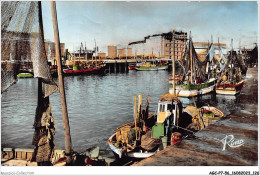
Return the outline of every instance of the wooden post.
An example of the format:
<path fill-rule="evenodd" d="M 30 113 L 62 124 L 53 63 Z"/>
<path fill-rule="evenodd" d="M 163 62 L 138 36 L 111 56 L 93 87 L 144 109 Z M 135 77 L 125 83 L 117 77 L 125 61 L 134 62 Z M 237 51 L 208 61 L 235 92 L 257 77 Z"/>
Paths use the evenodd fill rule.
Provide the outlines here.
<path fill-rule="evenodd" d="M 117 61 L 115 61 L 114 68 L 114 72 L 117 73 Z"/>
<path fill-rule="evenodd" d="M 125 65 L 125 73 L 127 73 L 128 66 L 128 62 L 126 60 Z"/>
<path fill-rule="evenodd" d="M 57 18 L 56 5 L 57 4 L 53 1 L 51 1 L 51 8 L 53 24 L 54 31 L 55 45 L 56 55 L 58 68 L 57 69 L 58 71 L 59 87 L 60 92 L 62 109 L 63 117 L 63 125 L 65 132 L 64 131 L 65 139 L 65 153 L 67 160 L 67 164 L 70 164 L 72 159 L 71 152 L 71 147 L 72 149 L 71 142 L 70 129 L 66 101 L 65 92 L 64 88 L 62 72 L 61 55 L 60 45 L 59 34 Z"/>
<path fill-rule="evenodd" d="M 193 73 L 192 75 L 193 70 L 193 66 L 192 63 L 193 65 L 192 60 L 192 53 L 191 40 L 191 31 L 190 34 L 190 38 L 189 45 L 190 53 L 190 57 L 191 65 L 190 63 L 191 67 L 190 70 L 191 68 L 191 75 L 190 82 L 192 85 L 193 79 L 192 81 Z"/>
<path fill-rule="evenodd" d="M 173 54 L 172 63 L 172 67 L 173 81 L 173 95 L 175 96 L 176 95 L 175 84 L 175 46 L 174 48 L 175 41 L 175 37 L 174 39 L 175 35 L 175 30 L 173 30 L 173 39 L 172 37 L 173 45 Z"/>
<path fill-rule="evenodd" d="M 140 125 L 142 114 L 142 95 L 140 92 L 139 96 L 138 109 L 138 125 L 139 129 L 140 129 L 141 129 L 141 125 Z M 138 135 L 138 139 L 140 142 L 141 138 L 141 131 L 139 130 Z"/>
<path fill-rule="evenodd" d="M 138 106 L 138 110 L 140 113 L 142 102 L 142 94 L 140 92 L 139 96 L 139 100 L 138 104 L 139 102 Z"/>
<path fill-rule="evenodd" d="M 134 99 L 134 113 L 135 125 L 136 137 L 136 141 L 137 139 L 137 97 L 135 94 Z"/>

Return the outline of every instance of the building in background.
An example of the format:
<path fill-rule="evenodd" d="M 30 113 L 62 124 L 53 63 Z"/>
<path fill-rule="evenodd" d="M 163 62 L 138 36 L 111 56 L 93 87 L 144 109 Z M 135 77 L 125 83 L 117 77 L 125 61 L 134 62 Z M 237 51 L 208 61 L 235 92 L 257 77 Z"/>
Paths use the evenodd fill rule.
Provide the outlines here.
<path fill-rule="evenodd" d="M 180 31 L 181 32 L 175 31 L 173 36 L 175 37 L 173 39 L 171 38 L 162 37 L 161 40 L 161 53 L 163 53 L 163 56 L 161 57 L 168 58 L 172 59 L 173 55 L 173 51 L 174 53 L 175 60 L 182 60 L 184 57 L 186 51 L 187 33 L 188 32 L 184 32 Z"/>
<path fill-rule="evenodd" d="M 94 51 L 92 50 L 86 50 L 88 51 L 82 50 L 79 50 L 69 53 L 68 60 L 91 60 L 94 53 Z"/>
<path fill-rule="evenodd" d="M 113 59 L 117 57 L 117 47 L 112 45 L 109 45 L 108 48 L 108 58 L 109 58 Z"/>
<path fill-rule="evenodd" d="M 132 56 L 132 48 L 127 48 L 127 56 Z"/>
<path fill-rule="evenodd" d="M 56 57 L 55 44 L 54 42 L 46 41 L 45 42 L 45 50 L 48 61 L 49 62 L 53 63 L 52 64 L 52 65 L 56 65 L 57 64 Z M 65 43 L 60 43 L 61 53 L 61 57 L 63 57 L 64 59 L 65 55 Z"/>
<path fill-rule="evenodd" d="M 126 49 L 124 48 L 122 49 L 118 49 L 118 57 L 121 58 L 125 57 L 126 55 Z"/>
<path fill-rule="evenodd" d="M 105 59 L 106 57 L 106 53 L 104 52 L 99 52 L 98 54 L 98 58 L 101 59 Z"/>

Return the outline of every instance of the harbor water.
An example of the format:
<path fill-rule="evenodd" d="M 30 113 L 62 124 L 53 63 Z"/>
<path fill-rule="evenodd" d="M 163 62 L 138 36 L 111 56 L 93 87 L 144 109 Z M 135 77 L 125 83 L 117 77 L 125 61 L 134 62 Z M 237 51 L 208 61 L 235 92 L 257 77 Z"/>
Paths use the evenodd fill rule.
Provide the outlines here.
<path fill-rule="evenodd" d="M 73 151 L 84 152 L 87 148 L 99 145 L 103 153 L 110 156 L 112 153 L 107 144 L 107 139 L 113 134 L 113 130 L 124 123 L 133 121 L 133 96 L 142 93 L 143 97 L 143 104 L 144 106 L 148 95 L 150 96 L 150 112 L 155 112 L 157 108 L 157 104 L 159 99 L 162 94 L 168 92 L 170 71 L 145 71 L 141 72 L 133 71 L 129 71 L 129 73 L 125 73 L 101 75 L 91 75 L 69 76 L 64 78 L 64 82 L 66 94 L 71 133 Z M 37 79 L 30 78 L 28 79 L 21 79 L 2 94 L 1 101 L 1 147 L 22 148 L 34 148 L 32 141 L 34 131 L 33 126 L 35 113 L 37 102 Z M 223 96 L 213 93 L 202 96 L 193 98 L 182 98 L 183 105 L 190 104 L 199 107 L 206 105 L 215 106 L 224 111 L 225 115 L 229 114 L 233 111 L 246 111 L 237 103 L 240 96 Z M 56 149 L 64 149 L 64 132 L 62 118 L 62 113 L 59 92 L 55 92 L 50 98 L 50 102 L 52 106 L 52 111 L 55 121 L 55 141 Z"/>

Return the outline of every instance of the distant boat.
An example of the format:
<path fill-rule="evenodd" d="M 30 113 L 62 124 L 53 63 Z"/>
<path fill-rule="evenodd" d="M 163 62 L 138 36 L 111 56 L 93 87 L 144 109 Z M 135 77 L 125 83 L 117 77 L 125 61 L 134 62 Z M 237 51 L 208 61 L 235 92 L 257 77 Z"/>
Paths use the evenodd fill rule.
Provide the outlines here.
<path fill-rule="evenodd" d="M 146 63 L 141 63 L 138 67 L 137 65 L 135 69 L 139 71 L 154 71 L 163 70 L 167 70 L 168 68 L 168 64 L 153 64 L 149 62 L 144 62 Z"/>
<path fill-rule="evenodd" d="M 63 69 L 63 71 L 65 74 L 66 75 L 76 75 L 89 74 L 93 74 L 102 73 L 103 69 L 105 68 L 106 64 L 104 63 L 105 64 L 100 64 L 95 67 L 87 68 L 82 68 L 78 65 L 74 65 L 73 68 L 67 69 Z"/>
<path fill-rule="evenodd" d="M 101 68 L 86 69 L 75 70 L 71 69 L 63 69 L 63 72 L 67 75 L 75 75 L 86 74 L 90 73 L 88 74 L 93 73 L 97 73 L 103 68 L 99 67 Z"/>
<path fill-rule="evenodd" d="M 136 68 L 136 64 L 131 64 L 128 66 L 129 70 L 135 70 Z"/>
<path fill-rule="evenodd" d="M 17 76 L 17 77 L 22 78 L 33 78 L 34 76 L 33 72 L 32 72 L 25 70 L 20 70 L 20 72 Z"/>

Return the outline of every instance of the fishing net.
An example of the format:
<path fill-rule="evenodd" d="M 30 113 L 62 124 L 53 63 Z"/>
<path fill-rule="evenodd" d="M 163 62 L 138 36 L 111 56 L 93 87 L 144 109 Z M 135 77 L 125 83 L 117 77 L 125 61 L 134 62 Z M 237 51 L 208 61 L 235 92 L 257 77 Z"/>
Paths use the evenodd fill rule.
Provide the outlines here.
<path fill-rule="evenodd" d="M 185 69 L 185 74 L 190 74 L 191 68 L 192 66 L 192 71 L 193 83 L 198 76 L 202 81 L 204 81 L 206 80 L 206 71 L 207 61 L 209 60 L 208 57 L 199 56 L 201 57 L 199 57 L 195 50 L 192 40 L 190 38 L 189 43 L 189 45 L 187 50 L 186 51 L 184 59 L 182 62 Z M 190 56 L 191 54 L 191 58 Z"/>
<path fill-rule="evenodd" d="M 36 147 L 35 151 L 36 161 L 39 162 L 45 162 L 49 161 L 54 147 L 53 141 L 54 131 L 54 120 L 52 116 L 51 109 L 48 96 L 58 90 L 58 88 L 51 76 L 48 64 L 45 50 L 41 9 L 41 2 L 33 1 L 24 1 L 20 2 L 16 1 L 5 1 L 1 3 L 1 31 L 2 35 L 1 42 L 2 51 L 1 54 L 2 58 L 1 69 L 2 76 L 1 74 L 2 91 L 16 81 L 16 75 L 24 65 L 27 70 L 33 69 L 34 77 L 38 79 L 39 82 L 38 87 L 38 103 L 36 111 L 34 126 L 35 132 L 33 139 L 33 143 Z"/>
<path fill-rule="evenodd" d="M 194 63 L 193 66 L 194 64 L 194 69 L 195 73 L 194 78 L 198 78 L 199 77 L 203 82 L 207 79 L 206 74 L 206 69 L 208 60 L 209 62 L 209 57 L 205 57 L 205 59 L 200 59 L 197 54 L 194 47 L 193 43 L 191 42 L 192 55 Z"/>
<path fill-rule="evenodd" d="M 2 36 L 1 41 L 2 53 L 1 51 L 2 61 L 2 71 L 12 71 L 12 78 L 16 80 L 16 76 L 20 69 L 26 62 L 29 63 L 28 70 L 33 69 L 34 77 L 42 78 L 44 85 L 44 97 L 48 96 L 57 90 L 57 85 L 52 79 L 47 61 L 44 44 L 43 29 L 42 25 L 40 3 L 36 2 L 19 2 L 15 1 L 13 2 L 1 2 L 1 32 Z M 10 82 L 7 78 L 3 77 L 2 82 Z M 2 74 L 4 76 L 7 74 Z"/>

